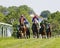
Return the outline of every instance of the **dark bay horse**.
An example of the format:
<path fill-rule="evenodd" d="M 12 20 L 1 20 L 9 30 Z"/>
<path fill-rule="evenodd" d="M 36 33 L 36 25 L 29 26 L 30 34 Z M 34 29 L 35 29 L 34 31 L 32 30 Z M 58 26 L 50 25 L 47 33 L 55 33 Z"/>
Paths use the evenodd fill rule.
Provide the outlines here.
<path fill-rule="evenodd" d="M 46 35 L 46 31 L 45 24 L 41 24 L 40 26 L 42 27 L 39 29 L 39 34 L 41 34 L 42 38 L 46 38 L 47 36 Z"/>
<path fill-rule="evenodd" d="M 30 38 L 30 29 L 28 27 L 26 30 L 26 37 L 29 38 Z"/>
<path fill-rule="evenodd" d="M 34 39 L 37 35 L 37 38 L 39 38 L 39 24 L 37 23 L 35 24 L 34 22 L 32 25 L 33 37 Z"/>
<path fill-rule="evenodd" d="M 27 20 L 27 22 L 25 22 L 26 28 L 26 38 L 30 38 L 30 24 Z"/>
<path fill-rule="evenodd" d="M 46 31 L 47 35 L 47 38 L 50 38 L 51 36 L 51 34 L 52 28 L 50 24 L 48 24 L 47 27 Z"/>

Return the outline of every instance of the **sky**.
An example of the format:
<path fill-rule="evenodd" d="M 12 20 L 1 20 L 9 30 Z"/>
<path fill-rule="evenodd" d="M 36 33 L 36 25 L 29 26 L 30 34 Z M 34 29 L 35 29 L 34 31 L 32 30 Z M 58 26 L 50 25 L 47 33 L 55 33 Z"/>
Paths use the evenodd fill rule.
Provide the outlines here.
<path fill-rule="evenodd" d="M 45 10 L 49 10 L 51 12 L 56 12 L 57 10 L 60 11 L 60 0 L 0 0 L 0 5 L 4 6 L 5 7 L 14 6 L 27 5 L 29 6 L 27 7 L 30 7 L 34 10 L 36 14 L 40 15 L 41 12 Z"/>

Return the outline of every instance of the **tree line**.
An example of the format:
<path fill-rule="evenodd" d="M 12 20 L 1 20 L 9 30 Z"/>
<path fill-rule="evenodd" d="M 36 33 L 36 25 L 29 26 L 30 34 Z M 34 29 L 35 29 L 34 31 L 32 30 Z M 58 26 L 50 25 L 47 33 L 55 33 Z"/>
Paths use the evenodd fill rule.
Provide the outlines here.
<path fill-rule="evenodd" d="M 8 23 L 9 24 L 13 25 L 14 29 L 15 32 L 16 30 L 16 25 L 20 24 L 19 23 L 19 18 L 23 13 L 27 19 L 30 23 L 32 23 L 31 19 L 30 14 L 36 14 L 32 8 L 27 6 L 28 5 L 22 5 L 18 7 L 16 6 L 12 6 L 7 8 L 7 7 L 0 6 L 0 22 Z M 54 34 L 60 34 L 60 12 L 58 11 L 52 13 L 48 10 L 45 10 L 41 12 L 40 17 L 47 18 L 47 22 L 50 22 L 52 26 L 52 30 Z"/>

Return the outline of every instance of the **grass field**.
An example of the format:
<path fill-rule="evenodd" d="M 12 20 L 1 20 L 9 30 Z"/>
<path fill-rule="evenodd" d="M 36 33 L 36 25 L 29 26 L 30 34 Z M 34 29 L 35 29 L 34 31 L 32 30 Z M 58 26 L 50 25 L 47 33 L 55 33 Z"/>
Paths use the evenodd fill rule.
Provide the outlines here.
<path fill-rule="evenodd" d="M 0 48 L 60 48 L 60 38 L 56 38 L 44 39 L 32 39 L 34 38 L 28 39 L 19 39 L 9 38 L 5 39 L 7 38 L 3 39 L 0 39 Z"/>

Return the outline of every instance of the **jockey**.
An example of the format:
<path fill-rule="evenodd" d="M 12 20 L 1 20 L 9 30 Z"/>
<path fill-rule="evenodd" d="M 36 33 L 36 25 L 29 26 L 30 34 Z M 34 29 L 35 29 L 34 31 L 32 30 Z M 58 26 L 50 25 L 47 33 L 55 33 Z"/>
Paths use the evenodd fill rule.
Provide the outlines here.
<path fill-rule="evenodd" d="M 19 20 L 20 24 L 24 24 L 25 21 L 26 23 L 26 17 L 25 19 L 24 15 L 21 15 L 20 19 Z"/>
<path fill-rule="evenodd" d="M 27 19 L 24 23 L 28 29 L 30 26 L 30 25 Z"/>
<path fill-rule="evenodd" d="M 32 19 L 32 22 L 38 23 L 39 22 L 39 18 L 35 15 Z"/>

